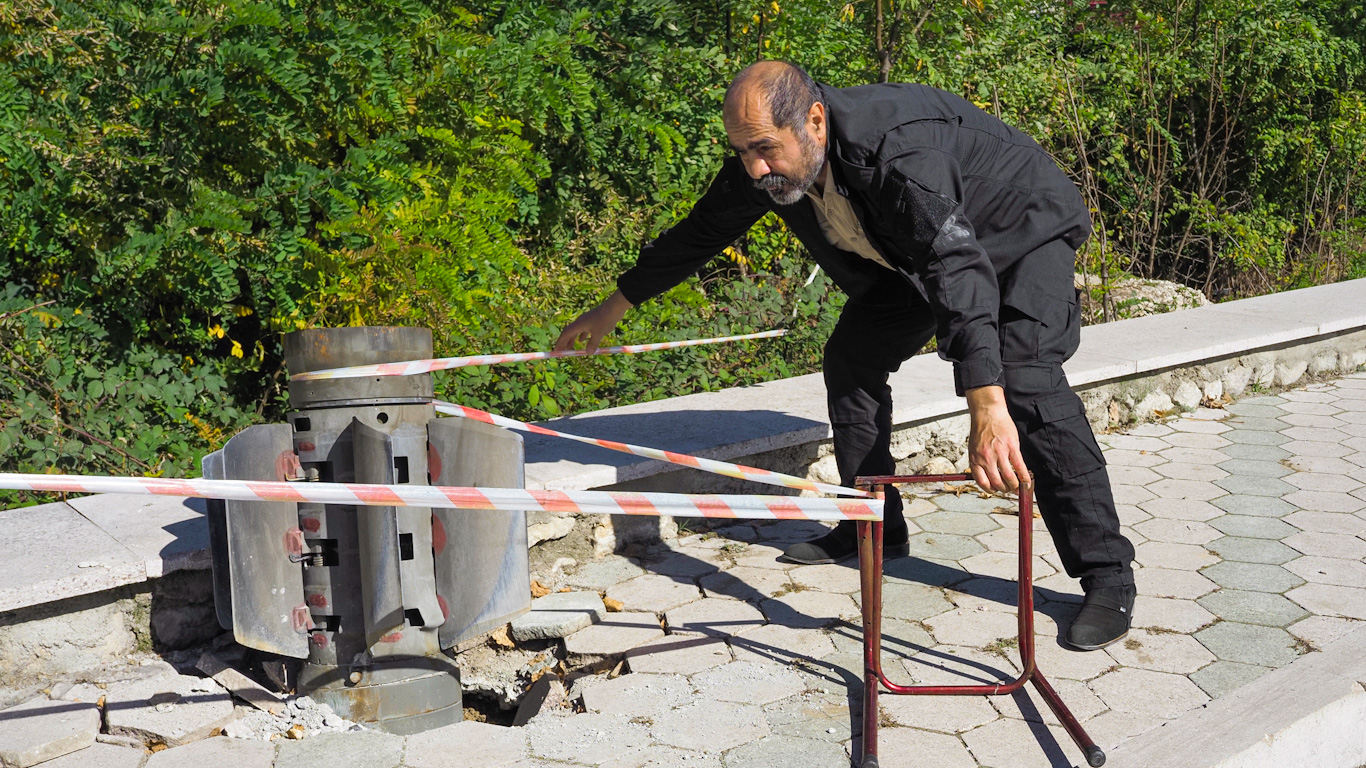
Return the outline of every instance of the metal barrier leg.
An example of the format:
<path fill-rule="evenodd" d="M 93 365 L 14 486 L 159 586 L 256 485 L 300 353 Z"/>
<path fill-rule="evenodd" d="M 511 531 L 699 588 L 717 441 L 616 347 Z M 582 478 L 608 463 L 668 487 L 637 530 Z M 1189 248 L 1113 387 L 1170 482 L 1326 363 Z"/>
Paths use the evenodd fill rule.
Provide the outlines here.
<path fill-rule="evenodd" d="M 1082 752 L 1089 766 L 1099 768 L 1107 761 L 1103 750 L 1092 740 L 1037 667 L 1033 615 L 1034 611 L 1032 577 L 1032 485 L 1025 483 L 1020 489 L 1019 519 L 1018 640 L 1023 673 L 1011 683 L 991 685 L 902 686 L 889 681 L 881 666 L 882 522 L 861 522 L 858 527 L 860 574 L 865 657 L 863 711 L 862 768 L 877 768 L 878 684 L 894 695 L 1009 695 L 1031 682 Z M 968 475 L 859 477 L 856 481 L 859 487 L 869 489 L 900 484 L 970 480 Z"/>

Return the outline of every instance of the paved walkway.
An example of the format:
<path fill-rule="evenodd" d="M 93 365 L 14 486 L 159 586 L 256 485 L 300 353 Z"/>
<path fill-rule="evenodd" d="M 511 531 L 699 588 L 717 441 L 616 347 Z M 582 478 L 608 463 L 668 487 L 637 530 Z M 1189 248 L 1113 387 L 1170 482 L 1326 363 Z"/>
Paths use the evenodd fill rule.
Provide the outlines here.
<path fill-rule="evenodd" d="M 1273 396 L 1246 397 L 1222 410 L 1206 409 L 1102 437 L 1125 530 L 1138 550 L 1136 627 L 1127 641 L 1101 652 L 1077 653 L 1063 649 L 1056 639 L 1074 614 L 1081 591 L 1062 571 L 1042 524 L 1036 525 L 1039 664 L 1095 739 L 1106 749 L 1235 689 L 1343 634 L 1366 615 L 1366 373 Z M 530 755 L 588 765 L 726 766 L 845 765 L 859 729 L 860 646 L 857 569 L 849 566 L 793 566 L 774 561 L 784 544 L 810 536 L 809 524 L 785 523 L 689 536 L 664 558 L 635 567 L 619 559 L 586 565 L 567 580 L 574 586 L 603 589 L 631 610 L 659 614 L 670 633 L 631 653 L 631 674 L 594 685 L 575 684 L 588 714 L 536 720 L 528 729 Z M 885 626 L 888 674 L 903 681 L 960 683 L 1011 678 L 1017 671 L 1014 636 L 1015 521 L 1004 500 L 945 493 L 911 501 L 912 558 L 887 563 Z M 945 698 L 884 696 L 880 755 L 884 766 L 1029 768 L 1085 764 L 1044 703 L 1032 694 L 1011 697 Z M 582 651 L 631 617 L 615 613 L 604 623 L 569 638 L 568 648 Z M 616 745 L 601 756 L 582 748 L 584 739 Z"/>
<path fill-rule="evenodd" d="M 1107 749 L 1219 697 L 1349 631 L 1366 614 L 1366 373 L 1273 396 L 1248 397 L 1222 410 L 1205 409 L 1103 438 L 1123 522 L 1138 551 L 1136 627 L 1127 641 L 1099 653 L 1063 650 L 1057 639 L 1076 611 L 1080 589 L 1062 571 L 1042 523 L 1036 523 L 1039 664 L 1095 739 Z M 821 532 L 813 523 L 787 522 L 692 534 L 648 561 L 616 557 L 581 565 L 558 586 L 602 591 L 623 609 L 565 639 L 563 650 L 571 665 L 596 664 L 625 674 L 580 676 L 569 684 L 570 707 L 549 708 L 519 729 L 469 722 L 405 739 L 378 733 L 327 734 L 275 746 L 220 737 L 158 753 L 148 767 L 201 764 L 211 754 L 245 768 L 314 765 L 418 768 L 596 766 L 611 768 L 747 768 L 802 766 L 842 768 L 858 750 L 861 668 L 857 569 L 853 565 L 795 566 L 775 561 L 783 546 Z M 913 557 L 887 563 L 884 630 L 888 673 L 894 680 L 951 683 L 1004 680 L 1016 675 L 1014 593 L 1016 519 L 1007 500 L 941 490 L 909 500 Z M 1085 763 L 1038 697 L 1022 692 L 1012 697 L 883 697 L 880 755 L 885 768 L 1056 768 Z"/>

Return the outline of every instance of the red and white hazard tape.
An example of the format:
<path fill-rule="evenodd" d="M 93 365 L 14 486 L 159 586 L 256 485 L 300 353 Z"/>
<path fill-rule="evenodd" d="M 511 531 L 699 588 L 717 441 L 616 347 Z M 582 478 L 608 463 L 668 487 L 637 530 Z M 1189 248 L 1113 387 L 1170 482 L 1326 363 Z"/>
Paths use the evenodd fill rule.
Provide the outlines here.
<path fill-rule="evenodd" d="M 117 477 L 0 473 L 0 489 L 74 493 L 114 493 L 259 501 L 306 502 L 343 505 L 404 506 L 482 510 L 516 510 L 708 518 L 791 519 L 830 521 L 882 519 L 880 500 L 806 498 L 752 495 L 729 496 L 642 492 L 564 491 L 538 491 L 521 489 L 395 485 Z"/>
<path fill-rule="evenodd" d="M 645 457 L 721 475 L 782 487 L 826 493 L 866 497 L 873 495 L 865 491 L 814 481 L 773 471 L 658 449 L 560 432 L 464 406 L 437 401 L 433 403 L 438 412 L 472 419 L 514 430 L 557 437 L 597 446 L 619 452 Z"/>
<path fill-rule="evenodd" d="M 541 352 L 482 355 L 408 361 L 320 370 L 293 374 L 290 380 L 301 381 L 344 378 L 415 375 L 436 371 L 463 367 L 593 355 L 628 354 L 734 341 L 779 337 L 788 333 L 784 328 L 757 333 L 723 337 L 599 348 L 591 352 L 584 350 L 570 350 L 559 352 Z"/>

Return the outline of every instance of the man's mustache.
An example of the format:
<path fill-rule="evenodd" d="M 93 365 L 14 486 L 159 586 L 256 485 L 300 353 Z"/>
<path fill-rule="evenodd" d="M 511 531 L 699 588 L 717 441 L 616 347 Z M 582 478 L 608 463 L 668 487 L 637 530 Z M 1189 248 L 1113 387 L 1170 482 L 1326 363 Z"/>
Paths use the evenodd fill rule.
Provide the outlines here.
<path fill-rule="evenodd" d="M 792 184 L 791 180 L 787 177 L 783 175 L 775 173 L 771 173 L 753 181 L 754 186 L 760 190 L 769 191 L 780 190 Z"/>

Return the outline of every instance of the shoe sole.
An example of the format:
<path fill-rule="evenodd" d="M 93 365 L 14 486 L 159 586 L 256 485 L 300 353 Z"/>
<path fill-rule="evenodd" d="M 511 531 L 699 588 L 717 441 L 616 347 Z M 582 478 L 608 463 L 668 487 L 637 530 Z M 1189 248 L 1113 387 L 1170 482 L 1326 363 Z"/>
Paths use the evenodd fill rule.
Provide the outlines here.
<path fill-rule="evenodd" d="M 858 553 L 856 549 L 855 551 L 839 558 L 803 559 L 795 558 L 784 554 L 779 556 L 778 560 L 806 565 L 832 564 L 857 557 Z M 909 556 L 909 542 L 897 545 L 884 545 L 884 551 L 883 555 L 884 561 L 892 559 L 904 558 Z"/>
<path fill-rule="evenodd" d="M 1103 649 L 1121 641 L 1128 637 L 1129 633 L 1127 630 L 1125 633 L 1105 643 L 1097 645 L 1083 645 L 1072 643 L 1064 638 L 1063 641 L 1066 646 L 1074 650 L 1081 651 L 1093 651 Z"/>

